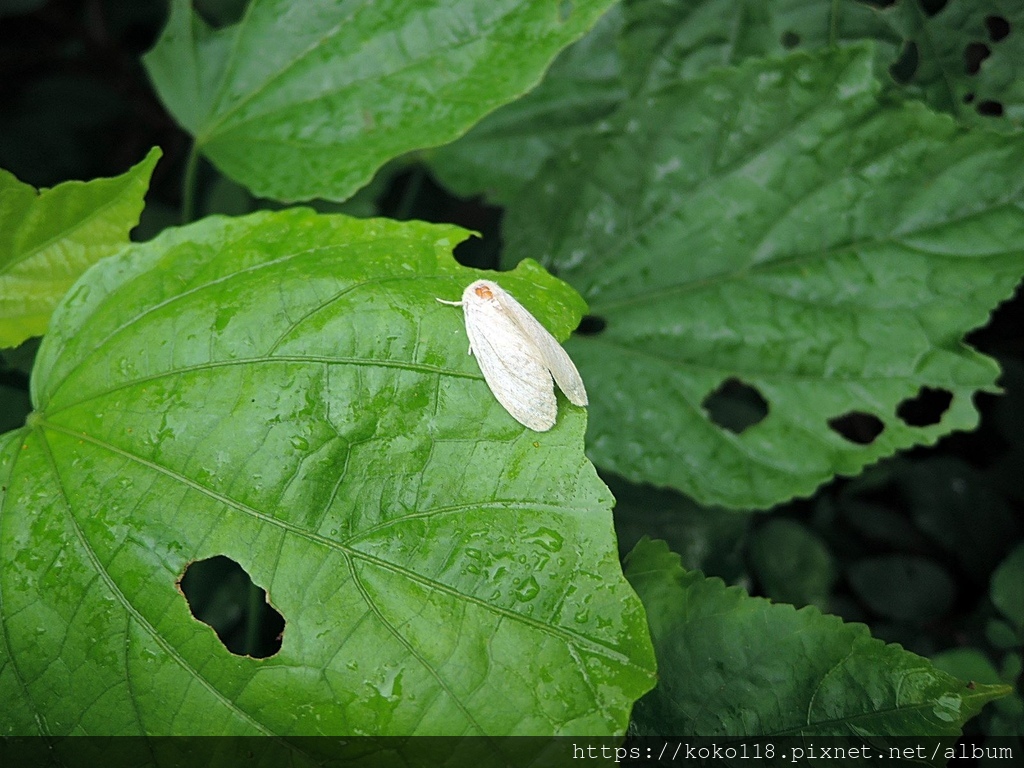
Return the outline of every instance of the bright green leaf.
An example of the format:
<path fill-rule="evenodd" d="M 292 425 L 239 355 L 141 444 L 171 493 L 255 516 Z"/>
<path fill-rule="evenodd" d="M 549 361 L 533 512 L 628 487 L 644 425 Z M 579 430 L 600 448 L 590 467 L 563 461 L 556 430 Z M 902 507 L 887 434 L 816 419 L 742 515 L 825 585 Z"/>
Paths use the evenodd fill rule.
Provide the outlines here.
<path fill-rule="evenodd" d="M 426 153 L 431 167 L 440 181 L 457 194 L 467 196 L 484 193 L 495 202 L 508 202 L 540 169 L 549 158 L 565 150 L 575 138 L 612 112 L 626 95 L 621 81 L 617 39 L 623 18 L 617 5 L 604 16 L 590 32 L 559 55 L 536 88 L 523 97 L 494 111 L 457 141 Z"/>
<path fill-rule="evenodd" d="M 653 658 L 642 607 L 623 577 L 616 553 L 609 493 L 582 452 L 586 412 L 560 399 L 558 424 L 548 433 L 534 433 L 518 425 L 495 401 L 467 349 L 461 310 L 434 301 L 455 298 L 480 273 L 456 265 L 450 250 L 469 233 L 456 227 L 327 216 L 298 209 L 234 219 L 212 217 L 126 250 L 89 271 L 58 309 L 32 374 L 34 412 L 25 427 L 0 439 L 0 548 L 12 567 L 0 570 L 0 698 L 0 734 L 34 734 L 43 722 L 51 734 L 616 734 L 625 731 L 632 702 L 653 684 Z M 176 585 L 189 562 L 221 555 L 238 562 L 286 621 L 281 650 L 265 660 L 234 656 L 191 613 Z M 533 264 L 500 276 L 501 283 L 561 338 L 575 325 L 583 306 L 578 296 Z"/>
<path fill-rule="evenodd" d="M 155 147 L 145 159 L 121 176 L 83 182 L 70 180 L 51 189 L 38 191 L 0 169 L 0 347 L 14 347 L 29 337 L 41 335 L 46 331 L 54 307 L 75 281 L 89 266 L 127 245 L 129 233 L 138 222 L 152 171 L 162 153 Z"/>
<path fill-rule="evenodd" d="M 247 186 L 255 195 L 291 200 L 319 197 L 342 201 L 364 185 L 384 162 L 412 150 L 439 145 L 457 138 L 489 112 L 529 90 L 561 49 L 584 34 L 613 0 L 554 2 L 547 0 L 468 0 L 464 2 L 362 2 L 253 0 L 239 23 L 214 31 L 195 15 L 188 0 L 174 0 L 168 24 L 155 48 L 144 59 L 161 99 L 181 125 L 194 136 L 198 148 L 225 174 Z"/>
<path fill-rule="evenodd" d="M 991 586 L 991 598 L 996 607 L 1014 624 L 1019 632 L 1024 632 L 1024 543 L 1017 546 L 998 568 L 993 575 Z"/>
<path fill-rule="evenodd" d="M 706 504 L 760 508 L 811 491 L 835 474 L 849 474 L 904 447 L 932 443 L 944 433 L 977 425 L 973 394 L 994 389 L 999 367 L 961 340 L 1012 292 L 1024 269 L 1024 176 L 1006 170 L 1024 166 L 1024 138 L 964 132 L 949 119 L 917 105 L 896 108 L 878 103 L 869 50 L 850 48 L 747 64 L 642 96 L 619 112 L 609 131 L 579 142 L 561 162 L 549 166 L 510 209 L 503 225 L 511 261 L 535 256 L 580 291 L 605 328 L 567 343 L 591 394 L 589 454 L 598 465 L 633 480 L 677 488 Z M 767 405 L 767 417 L 739 433 L 712 421 L 703 403 L 731 380 L 754 391 Z M 927 387 L 948 392 L 952 401 L 938 422 L 914 426 L 896 414 Z M 882 433 L 845 433 L 842 424 L 850 417 Z"/>
<path fill-rule="evenodd" d="M 658 687 L 636 704 L 633 723 L 640 734 L 687 736 L 728 736 L 748 739 L 781 736 L 957 736 L 963 724 L 987 702 L 1011 692 L 1006 685 L 976 685 L 971 687 L 932 666 L 926 659 L 871 637 L 864 624 L 847 624 L 812 607 L 799 609 L 748 596 L 743 590 L 680 567 L 679 558 L 660 541 L 642 540 L 626 560 L 626 574 L 647 609 L 660 672 Z"/>

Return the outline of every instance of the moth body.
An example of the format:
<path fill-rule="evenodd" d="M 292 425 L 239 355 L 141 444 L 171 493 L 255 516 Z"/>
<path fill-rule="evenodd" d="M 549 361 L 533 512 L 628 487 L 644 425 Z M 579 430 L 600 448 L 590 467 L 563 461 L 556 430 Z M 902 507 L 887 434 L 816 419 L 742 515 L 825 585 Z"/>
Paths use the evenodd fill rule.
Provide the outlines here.
<path fill-rule="evenodd" d="M 554 425 L 557 413 L 557 402 L 554 391 L 555 382 L 573 404 L 584 407 L 588 402 L 582 379 L 568 355 L 549 332 L 513 297 L 492 281 L 477 280 L 464 290 L 461 301 L 438 301 L 463 308 L 470 351 L 477 359 L 486 382 L 498 401 L 518 422 L 535 431 L 547 431 Z"/>

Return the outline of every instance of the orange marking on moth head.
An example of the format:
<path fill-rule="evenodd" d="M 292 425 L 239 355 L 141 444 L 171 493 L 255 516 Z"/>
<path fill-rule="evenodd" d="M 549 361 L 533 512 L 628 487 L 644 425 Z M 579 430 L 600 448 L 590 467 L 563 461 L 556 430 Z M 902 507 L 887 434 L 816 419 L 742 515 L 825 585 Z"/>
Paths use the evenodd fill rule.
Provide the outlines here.
<path fill-rule="evenodd" d="M 474 290 L 475 294 L 480 298 L 486 300 L 490 300 L 494 298 L 492 292 L 488 286 L 484 285 L 479 285 Z"/>

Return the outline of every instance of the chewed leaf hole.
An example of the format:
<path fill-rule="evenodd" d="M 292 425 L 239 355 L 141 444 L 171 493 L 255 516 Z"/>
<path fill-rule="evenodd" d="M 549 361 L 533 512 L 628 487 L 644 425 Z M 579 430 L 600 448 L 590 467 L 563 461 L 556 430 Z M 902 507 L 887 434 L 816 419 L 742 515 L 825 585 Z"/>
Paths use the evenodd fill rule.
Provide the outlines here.
<path fill-rule="evenodd" d="M 918 0 L 921 7 L 925 14 L 929 16 L 936 16 L 945 8 L 949 1 L 950 0 Z"/>
<path fill-rule="evenodd" d="M 991 100 L 987 100 L 979 103 L 976 108 L 977 111 L 980 115 L 990 117 L 1001 117 L 1004 113 L 1003 105 L 999 102 Z"/>
<path fill-rule="evenodd" d="M 861 445 L 871 444 L 884 430 L 884 422 L 873 414 L 857 411 L 852 411 L 829 420 L 828 425 L 831 429 L 849 441 Z"/>
<path fill-rule="evenodd" d="M 901 84 L 906 84 L 910 82 L 914 76 L 918 68 L 920 59 L 917 45 L 912 41 L 907 41 L 904 45 L 897 60 L 890 66 L 889 70 L 890 74 L 895 81 Z"/>
<path fill-rule="evenodd" d="M 800 36 L 796 33 L 792 31 L 786 31 L 781 35 L 780 42 L 783 47 L 787 49 L 791 49 L 796 47 L 800 44 L 801 40 Z"/>
<path fill-rule="evenodd" d="M 975 75 L 979 72 L 982 62 L 991 55 L 991 49 L 985 44 L 981 42 L 972 42 L 965 47 L 964 52 L 964 63 L 966 75 Z"/>
<path fill-rule="evenodd" d="M 906 399 L 899 403 L 896 410 L 897 416 L 907 425 L 915 427 L 923 427 L 939 423 L 953 401 L 953 394 L 949 391 L 941 388 L 921 387 L 916 397 Z"/>
<path fill-rule="evenodd" d="M 266 591 L 255 585 L 242 567 L 230 558 L 219 556 L 190 563 L 178 583 L 195 618 L 210 626 L 227 649 L 235 655 L 265 658 L 274 655 L 280 650 L 285 623 L 284 617 L 268 603 Z"/>
<path fill-rule="evenodd" d="M 592 315 L 586 315 L 581 319 L 580 323 L 575 332 L 581 335 L 596 335 L 604 331 L 607 326 L 607 322 L 603 317 Z"/>
<path fill-rule="evenodd" d="M 1005 18 L 1000 16 L 992 15 L 985 18 L 985 24 L 989 33 L 990 39 L 994 42 L 999 42 L 1009 35 L 1011 28 L 1009 21 Z"/>
<path fill-rule="evenodd" d="M 757 389 L 735 378 L 729 378 L 705 398 L 702 405 L 713 422 L 719 426 L 732 432 L 739 434 L 762 421 L 768 415 L 768 403 Z"/>

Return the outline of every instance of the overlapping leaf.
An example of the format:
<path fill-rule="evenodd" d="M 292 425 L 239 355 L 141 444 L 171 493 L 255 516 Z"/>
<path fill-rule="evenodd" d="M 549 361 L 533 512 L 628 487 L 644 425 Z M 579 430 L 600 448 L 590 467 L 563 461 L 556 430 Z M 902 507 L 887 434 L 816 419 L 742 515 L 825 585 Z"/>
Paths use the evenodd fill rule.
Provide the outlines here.
<path fill-rule="evenodd" d="M 225 173 L 258 195 L 287 200 L 321 197 L 343 201 L 369 180 L 375 170 L 388 160 L 406 152 L 451 141 L 492 110 L 533 87 L 558 51 L 585 33 L 612 1 L 582 0 L 561 3 L 544 0 L 493 0 L 401 2 L 253 0 L 239 24 L 212 31 L 191 9 L 189 0 L 175 0 L 164 35 L 144 60 L 158 92 L 177 120 L 195 137 L 198 148 Z"/>
<path fill-rule="evenodd" d="M 455 264 L 450 249 L 468 233 L 456 227 L 357 219 L 295 210 L 236 219 L 210 218 L 125 251 L 88 272 L 58 311 L 36 364 L 30 424 L 0 440 L 0 546 L 10 567 L 0 571 L 1 733 L 102 734 L 434 734 L 622 733 L 633 701 L 653 684 L 653 660 L 643 612 L 618 567 L 608 492 L 581 451 L 586 412 L 561 400 L 557 426 L 542 435 L 522 428 L 495 402 L 467 350 L 461 312 L 434 300 L 455 297 L 478 273 Z M 267 660 L 231 656 L 209 628 L 193 619 L 176 583 L 190 561 L 224 554 L 242 566 L 286 620 L 282 648 Z M 575 294 L 532 264 L 499 279 L 560 337 L 576 323 L 583 305 Z"/>
<path fill-rule="evenodd" d="M 976 714 L 985 703 L 1012 691 L 1005 685 L 969 685 L 935 668 L 925 659 L 871 637 L 863 624 L 847 624 L 812 607 L 796 610 L 790 605 L 776 605 L 694 571 L 685 571 L 663 542 L 642 540 L 626 560 L 626 574 L 646 606 L 661 670 L 658 687 L 638 703 L 633 716 L 638 733 L 665 736 L 726 736 L 742 739 L 785 736 L 856 736 L 859 742 L 882 746 L 886 736 L 957 737 L 964 722 Z"/>
<path fill-rule="evenodd" d="M 985 132 L 965 133 L 950 119 L 916 105 L 897 107 L 879 104 L 869 49 L 849 48 L 754 62 L 647 94 L 621 110 L 608 131 L 576 144 L 570 154 L 540 175 L 511 209 L 505 223 L 510 260 L 536 256 L 585 296 L 601 330 L 567 344 L 591 392 L 590 455 L 598 464 L 632 479 L 676 487 L 703 502 L 738 507 L 763 507 L 810 491 L 836 473 L 851 474 L 882 456 L 976 424 L 973 393 L 994 388 L 999 368 L 962 342 L 963 333 L 982 324 L 1024 274 L 1024 177 L 1006 170 L 1024 166 L 1024 140 Z M 768 406 L 766 418 L 738 433 L 714 423 L 703 403 L 733 379 L 756 392 Z M 947 393 L 951 404 L 935 423 L 906 421 L 896 414 L 927 388 Z M 882 430 L 865 436 L 842 428 L 849 417 Z"/>
<path fill-rule="evenodd" d="M 151 173 L 162 152 L 154 148 L 144 160 L 121 176 L 84 182 L 72 181 L 39 192 L 0 169 L 0 347 L 14 347 L 29 337 L 42 335 L 46 330 L 53 309 L 78 277 L 95 262 L 127 245 L 129 233 L 138 222 Z"/>
<path fill-rule="evenodd" d="M 491 113 L 457 141 L 429 152 L 426 157 L 439 180 L 456 193 L 464 196 L 485 193 L 490 200 L 506 204 L 533 178 L 548 159 L 565 150 L 577 136 L 589 130 L 595 122 L 608 116 L 626 96 L 621 77 L 617 40 L 622 21 L 619 6 L 607 13 L 589 33 L 559 55 L 536 88 L 521 98 Z"/>

